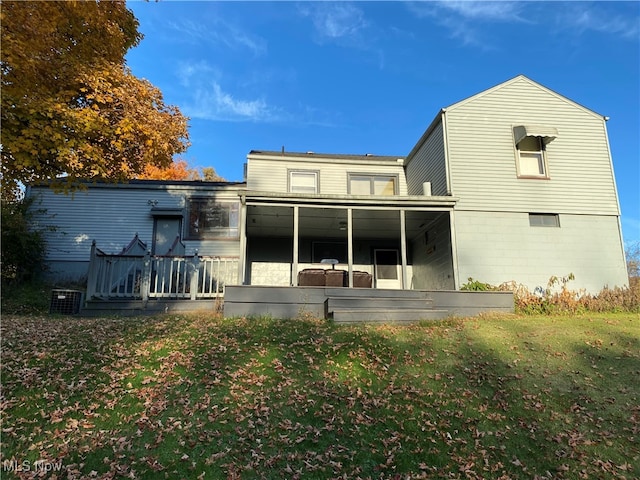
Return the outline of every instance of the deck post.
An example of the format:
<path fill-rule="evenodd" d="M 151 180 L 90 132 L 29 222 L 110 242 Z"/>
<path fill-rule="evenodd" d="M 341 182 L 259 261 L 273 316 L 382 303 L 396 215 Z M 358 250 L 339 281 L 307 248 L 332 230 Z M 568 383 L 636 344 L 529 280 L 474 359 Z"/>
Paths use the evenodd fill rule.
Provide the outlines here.
<path fill-rule="evenodd" d="M 141 283 L 140 289 L 141 299 L 143 302 L 147 302 L 149 298 L 150 290 L 151 264 L 150 251 L 147 251 L 144 256 L 143 261 L 143 265 Z"/>
<path fill-rule="evenodd" d="M 299 206 L 295 205 L 293 208 L 294 217 L 293 215 L 293 248 L 292 271 L 292 279 L 291 283 L 294 287 L 298 286 L 298 268 L 299 246 Z"/>
<path fill-rule="evenodd" d="M 402 281 L 402 289 L 408 289 L 407 260 L 407 250 L 406 227 L 406 219 L 405 210 L 401 208 L 400 213 L 400 218 L 401 240 L 401 259 Z"/>
<path fill-rule="evenodd" d="M 86 299 L 89 300 L 95 296 L 96 292 L 98 272 L 98 267 L 96 255 L 96 242 L 94 239 L 91 246 L 89 265 L 87 281 L 87 292 Z"/>
<path fill-rule="evenodd" d="M 353 289 L 353 209 L 348 207 L 347 212 L 347 225 L 348 247 L 348 287 Z"/>
<path fill-rule="evenodd" d="M 190 300 L 196 300 L 199 281 L 199 264 L 200 260 L 198 254 L 197 249 L 190 265 L 192 272 L 190 280 Z"/>
<path fill-rule="evenodd" d="M 245 279 L 247 248 L 246 220 L 247 216 L 247 212 L 246 197 L 241 195 L 240 199 L 239 226 L 240 248 L 240 255 L 238 265 L 238 284 L 245 285 Z"/>

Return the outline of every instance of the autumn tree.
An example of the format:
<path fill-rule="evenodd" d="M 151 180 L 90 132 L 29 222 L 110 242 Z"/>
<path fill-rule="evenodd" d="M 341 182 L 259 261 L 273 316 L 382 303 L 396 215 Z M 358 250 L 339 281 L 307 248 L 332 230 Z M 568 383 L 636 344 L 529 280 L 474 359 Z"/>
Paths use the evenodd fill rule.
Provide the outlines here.
<path fill-rule="evenodd" d="M 146 166 L 143 173 L 136 177 L 140 179 L 161 180 L 196 180 L 200 179 L 200 174 L 197 169 L 189 168 L 188 163 L 184 160 L 175 160 L 168 166 L 163 168 L 150 164 Z"/>
<path fill-rule="evenodd" d="M 187 120 L 176 107 L 165 105 L 161 92 L 147 81 L 134 76 L 125 64 L 125 53 L 140 42 L 142 36 L 138 31 L 138 22 L 123 0 L 86 0 L 80 1 L 38 2 L 3 1 L 1 13 L 2 50 L 0 58 L 1 84 L 1 174 L 3 198 L 10 197 L 20 183 L 50 180 L 54 187 L 67 188 L 74 185 L 78 180 L 95 178 L 121 180 L 142 174 L 149 165 L 164 169 L 171 165 L 174 154 L 184 152 L 188 146 Z"/>
<path fill-rule="evenodd" d="M 221 182 L 225 181 L 225 179 L 217 174 L 217 173 L 214 167 L 204 167 L 201 169 L 202 173 L 202 179 L 205 181 L 217 182 Z"/>

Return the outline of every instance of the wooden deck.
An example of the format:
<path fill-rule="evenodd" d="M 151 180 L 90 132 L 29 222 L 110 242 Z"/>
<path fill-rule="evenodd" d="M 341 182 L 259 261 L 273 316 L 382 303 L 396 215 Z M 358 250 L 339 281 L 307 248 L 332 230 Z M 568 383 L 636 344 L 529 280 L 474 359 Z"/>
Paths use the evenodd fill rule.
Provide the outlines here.
<path fill-rule="evenodd" d="M 430 291 L 416 290 L 398 290 L 355 288 L 305 287 L 233 286 L 227 286 L 224 304 L 224 316 L 228 317 L 269 315 L 276 318 L 296 318 L 306 315 L 322 318 L 332 319 L 339 323 L 369 322 L 394 323 L 409 323 L 424 320 L 435 320 L 452 316 L 471 316 L 486 312 L 514 312 L 513 296 L 511 292 Z"/>

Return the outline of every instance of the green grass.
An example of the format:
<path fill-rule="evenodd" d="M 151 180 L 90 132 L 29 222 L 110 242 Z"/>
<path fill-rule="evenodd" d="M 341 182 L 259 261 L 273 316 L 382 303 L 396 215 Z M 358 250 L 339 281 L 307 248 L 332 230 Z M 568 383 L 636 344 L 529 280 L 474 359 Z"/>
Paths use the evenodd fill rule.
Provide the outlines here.
<path fill-rule="evenodd" d="M 593 314 L 574 317 L 488 316 L 403 327 L 385 326 L 340 326 L 317 320 L 225 319 L 204 315 L 125 319 L 90 319 L 44 316 L 4 316 L 2 320 L 2 478 L 32 478 L 34 472 L 10 473 L 7 462 L 62 462 L 65 478 L 503 478 L 639 478 L 640 472 L 640 317 L 636 314 Z"/>

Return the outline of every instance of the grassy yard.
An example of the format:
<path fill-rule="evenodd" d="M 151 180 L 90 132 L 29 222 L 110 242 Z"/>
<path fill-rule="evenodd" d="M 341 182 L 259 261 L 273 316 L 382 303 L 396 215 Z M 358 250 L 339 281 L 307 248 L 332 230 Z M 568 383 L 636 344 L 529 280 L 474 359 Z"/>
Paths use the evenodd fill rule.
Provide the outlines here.
<path fill-rule="evenodd" d="M 525 479 L 640 478 L 640 317 L 636 314 L 594 314 L 575 317 L 531 317 L 509 316 L 454 320 L 404 327 L 382 326 L 338 326 L 318 320 L 224 319 L 200 315 L 129 319 L 89 319 L 48 316 L 2 316 L 2 478 L 167 478 L 220 479 L 408 478 Z"/>

